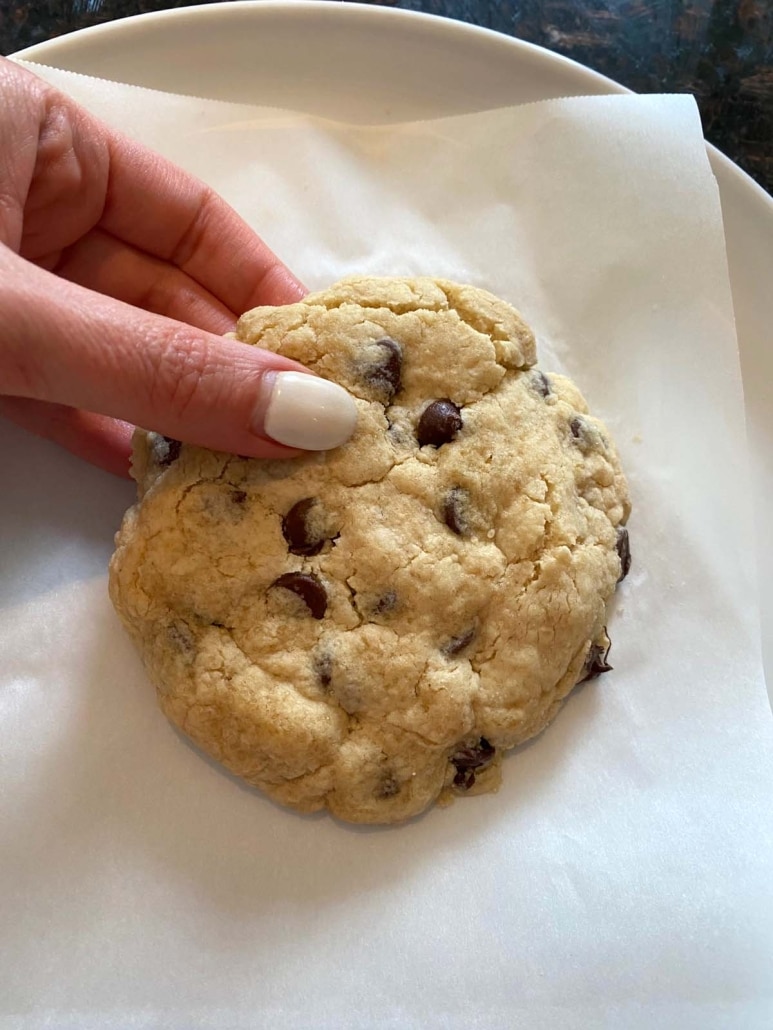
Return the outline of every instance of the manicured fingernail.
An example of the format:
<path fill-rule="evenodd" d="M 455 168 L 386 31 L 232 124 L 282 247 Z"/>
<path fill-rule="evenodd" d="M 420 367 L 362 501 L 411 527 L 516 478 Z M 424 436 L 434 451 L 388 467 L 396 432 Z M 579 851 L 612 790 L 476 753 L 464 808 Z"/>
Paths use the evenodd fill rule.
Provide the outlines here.
<path fill-rule="evenodd" d="M 351 437 L 356 424 L 357 410 L 353 399 L 348 392 L 335 383 L 312 375 L 295 372 L 280 372 L 266 377 L 270 384 L 270 394 L 262 420 L 262 433 L 274 440 L 291 447 L 309 450 L 327 450 L 341 445 Z"/>

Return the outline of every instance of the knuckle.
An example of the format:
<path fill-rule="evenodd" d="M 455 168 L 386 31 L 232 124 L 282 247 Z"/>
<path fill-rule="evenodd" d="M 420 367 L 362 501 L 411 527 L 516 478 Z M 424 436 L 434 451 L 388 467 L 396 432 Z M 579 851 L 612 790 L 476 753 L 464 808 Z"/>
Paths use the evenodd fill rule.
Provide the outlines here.
<path fill-rule="evenodd" d="M 170 258 L 171 263 L 178 267 L 185 267 L 191 259 L 203 246 L 209 235 L 212 213 L 215 207 L 215 192 L 209 187 L 204 187 L 198 201 L 195 213 L 175 245 Z"/>
<path fill-rule="evenodd" d="M 163 273 L 150 279 L 139 287 L 136 294 L 131 298 L 131 302 L 134 306 L 146 311 L 154 313 L 162 313 L 169 310 L 171 301 L 175 298 L 176 292 L 169 273 Z"/>

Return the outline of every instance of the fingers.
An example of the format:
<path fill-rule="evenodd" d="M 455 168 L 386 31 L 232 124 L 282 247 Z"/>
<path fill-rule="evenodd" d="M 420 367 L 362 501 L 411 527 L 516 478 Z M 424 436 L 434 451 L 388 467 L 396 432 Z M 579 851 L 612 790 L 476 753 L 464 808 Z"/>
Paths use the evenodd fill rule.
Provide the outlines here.
<path fill-rule="evenodd" d="M 317 378 L 289 359 L 214 335 L 91 292 L 37 268 L 5 250 L 0 250 L 0 393 L 54 402 L 118 418 L 194 444 L 255 457 L 286 457 L 292 453 L 288 448 L 323 450 L 342 444 L 352 434 L 357 416 L 354 401 L 341 387 Z"/>
<path fill-rule="evenodd" d="M 0 187 L 0 237 L 29 260 L 51 267 L 51 258 L 97 226 L 130 245 L 180 269 L 229 310 L 240 313 L 257 304 L 291 303 L 301 298 L 304 288 L 271 250 L 210 187 L 142 145 L 118 133 L 26 69 L 0 59 L 0 87 L 14 117 L 0 120 L 0 173 L 13 186 L 7 203 Z M 3 154 L 11 155 L 9 168 L 3 168 Z"/>
<path fill-rule="evenodd" d="M 29 72 L 0 59 L 3 95 L 13 100 L 14 119 L 0 119 L 10 138 L 0 137 L 0 155 L 13 155 L 10 170 L 0 163 L 0 235 L 22 258 L 0 246 L 0 389 L 2 410 L 16 421 L 112 471 L 126 472 L 129 429 L 110 419 L 111 415 L 193 443 L 252 456 L 282 457 L 297 453 L 297 448 L 322 449 L 340 444 L 353 431 L 356 409 L 345 391 L 312 376 L 294 362 L 215 336 L 231 328 L 236 314 L 258 304 L 280 304 L 300 299 L 304 288 L 247 225 L 209 188 L 155 154 L 115 132 Z M 43 270 L 53 268 L 70 283 Z M 137 308 L 160 312 L 160 318 Z"/>
<path fill-rule="evenodd" d="M 178 267 L 219 299 L 224 306 L 239 313 L 259 304 L 282 304 L 299 300 L 305 291 L 300 283 L 248 226 L 212 189 L 156 154 L 117 134 L 110 133 L 110 173 L 101 227 L 136 247 Z"/>
<path fill-rule="evenodd" d="M 72 243 L 99 220 L 103 210 L 109 175 L 109 148 L 105 133 L 83 109 L 33 74 L 11 62 L 0 63 L 0 84 L 5 110 L 0 110 L 0 159 L 4 153 L 7 161 L 0 171 L 0 189 L 9 190 L 7 211 L 12 216 L 0 222 L 0 239 L 32 260 L 38 261 Z"/>
<path fill-rule="evenodd" d="M 112 474 L 128 478 L 131 454 L 131 441 L 134 427 L 126 423 L 104 416 L 81 411 L 61 405 L 17 397 L 0 397 L 0 414 L 31 433 L 58 444 L 77 456 Z"/>
<path fill-rule="evenodd" d="M 234 328 L 236 316 L 210 293 L 179 269 L 130 246 L 99 230 L 93 230 L 62 254 L 60 261 L 52 270 L 58 275 L 80 285 L 137 307 L 181 321 L 216 334 L 226 333 Z"/>

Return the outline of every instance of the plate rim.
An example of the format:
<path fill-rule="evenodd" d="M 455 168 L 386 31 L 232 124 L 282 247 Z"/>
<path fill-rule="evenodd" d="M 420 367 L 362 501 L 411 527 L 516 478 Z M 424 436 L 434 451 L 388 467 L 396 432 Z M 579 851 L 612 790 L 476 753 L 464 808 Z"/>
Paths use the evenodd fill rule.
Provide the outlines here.
<path fill-rule="evenodd" d="M 41 42 L 8 55 L 9 59 L 16 59 L 55 67 L 48 58 L 78 47 L 91 39 L 145 29 L 167 21 L 205 21 L 212 17 L 225 18 L 234 13 L 258 14 L 266 10 L 290 12 L 299 17 L 305 12 L 327 12 L 327 17 L 341 17 L 422 24 L 428 32 L 439 32 L 459 38 L 477 37 L 488 45 L 506 49 L 530 61 L 558 65 L 578 79 L 587 81 L 605 94 L 629 94 L 635 92 L 611 78 L 581 63 L 538 44 L 483 26 L 435 14 L 349 0 L 227 0 L 126 16 L 66 33 Z M 715 175 L 733 180 L 735 185 L 747 191 L 750 199 L 763 205 L 771 221 L 771 235 L 773 239 L 773 197 L 731 158 L 707 141 L 706 145 Z"/>

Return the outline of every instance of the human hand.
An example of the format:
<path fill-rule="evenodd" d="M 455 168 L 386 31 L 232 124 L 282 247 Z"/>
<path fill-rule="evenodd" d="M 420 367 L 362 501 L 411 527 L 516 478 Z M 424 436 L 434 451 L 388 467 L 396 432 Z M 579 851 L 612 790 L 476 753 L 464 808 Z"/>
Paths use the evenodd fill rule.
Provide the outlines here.
<path fill-rule="evenodd" d="M 132 423 L 201 446 L 256 457 L 283 457 L 297 453 L 290 448 L 326 449 L 342 443 L 352 432 L 356 415 L 353 401 L 342 388 L 305 373 L 298 363 L 219 336 L 233 329 L 237 315 L 254 306 L 298 301 L 305 291 L 292 274 L 226 203 L 207 186 L 147 149 L 112 130 L 28 71 L 0 57 L 0 413 L 109 471 L 127 475 Z"/>

